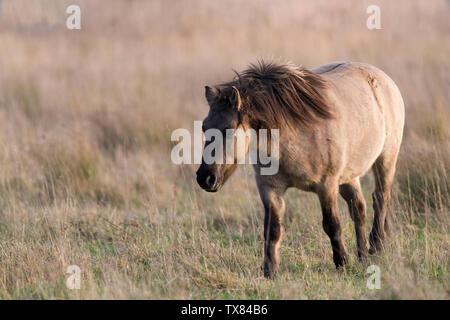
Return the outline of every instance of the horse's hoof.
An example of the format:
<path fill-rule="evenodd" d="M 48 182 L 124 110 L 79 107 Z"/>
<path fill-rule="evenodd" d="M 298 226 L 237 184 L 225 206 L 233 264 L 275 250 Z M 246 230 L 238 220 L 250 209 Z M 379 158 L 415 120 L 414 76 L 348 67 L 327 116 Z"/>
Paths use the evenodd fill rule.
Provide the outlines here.
<path fill-rule="evenodd" d="M 273 274 L 264 274 L 264 277 L 268 280 L 274 280 L 275 279 L 275 275 Z"/>
<path fill-rule="evenodd" d="M 361 262 L 365 262 L 368 258 L 369 253 L 367 249 L 366 247 L 366 249 L 359 251 L 358 252 L 358 260 Z"/>
<path fill-rule="evenodd" d="M 370 244 L 369 254 L 372 255 L 379 253 L 383 251 L 383 246 L 381 240 L 378 239 L 378 240 L 371 241 Z"/>
<path fill-rule="evenodd" d="M 269 280 L 274 280 L 275 277 L 275 273 L 273 272 L 264 272 L 264 278 L 265 278 Z"/>
<path fill-rule="evenodd" d="M 338 256 L 334 256 L 333 259 L 337 270 L 341 270 L 344 269 L 345 266 L 348 261 L 348 257 L 347 254 L 345 254 Z"/>
<path fill-rule="evenodd" d="M 369 253 L 370 255 L 374 255 L 380 252 L 382 250 L 375 248 L 377 247 L 371 246 L 370 250 L 369 248 Z"/>
<path fill-rule="evenodd" d="M 368 256 L 369 256 L 368 252 L 364 254 L 358 254 L 358 261 L 361 263 L 363 263 L 367 261 L 368 260 Z"/>
<path fill-rule="evenodd" d="M 382 251 L 383 251 L 383 240 L 385 239 L 385 235 L 383 234 L 377 233 L 373 231 L 372 231 L 369 237 L 369 243 L 370 245 L 369 254 L 372 255 L 379 253 Z"/>
<path fill-rule="evenodd" d="M 272 265 L 263 265 L 262 268 L 264 276 L 266 279 L 273 280 L 275 278 L 276 270 Z"/>
<path fill-rule="evenodd" d="M 264 277 L 269 280 L 273 280 L 275 277 L 275 272 L 270 270 L 264 270 Z"/>

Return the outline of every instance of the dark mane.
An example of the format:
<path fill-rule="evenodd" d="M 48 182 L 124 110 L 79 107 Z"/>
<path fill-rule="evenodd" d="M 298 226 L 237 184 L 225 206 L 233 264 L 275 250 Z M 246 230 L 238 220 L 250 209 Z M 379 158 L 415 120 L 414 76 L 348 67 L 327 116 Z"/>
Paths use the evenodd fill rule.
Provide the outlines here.
<path fill-rule="evenodd" d="M 296 67 L 291 65 L 262 61 L 257 64 L 253 64 L 246 70 L 238 74 L 232 82 L 225 83 L 219 86 L 223 89 L 231 88 L 231 86 L 236 86 L 241 96 L 243 112 L 249 116 L 251 122 L 259 128 L 282 128 L 293 124 L 298 120 L 304 127 L 309 127 L 320 119 L 331 119 L 333 115 L 324 97 L 320 94 L 320 90 L 327 86 L 326 80 L 321 76 L 301 67 Z"/>

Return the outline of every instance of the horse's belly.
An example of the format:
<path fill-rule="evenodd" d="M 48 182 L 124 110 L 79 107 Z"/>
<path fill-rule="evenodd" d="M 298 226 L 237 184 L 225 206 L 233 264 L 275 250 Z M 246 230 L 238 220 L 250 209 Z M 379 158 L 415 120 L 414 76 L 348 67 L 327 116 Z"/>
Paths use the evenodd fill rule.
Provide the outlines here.
<path fill-rule="evenodd" d="M 358 139 L 354 139 L 357 141 L 351 141 L 347 147 L 347 151 L 345 157 L 345 164 L 341 174 L 341 183 L 349 182 L 350 181 L 365 174 L 372 166 L 382 152 L 385 140 L 385 128 L 384 125 L 379 127 L 363 130 L 357 135 Z"/>

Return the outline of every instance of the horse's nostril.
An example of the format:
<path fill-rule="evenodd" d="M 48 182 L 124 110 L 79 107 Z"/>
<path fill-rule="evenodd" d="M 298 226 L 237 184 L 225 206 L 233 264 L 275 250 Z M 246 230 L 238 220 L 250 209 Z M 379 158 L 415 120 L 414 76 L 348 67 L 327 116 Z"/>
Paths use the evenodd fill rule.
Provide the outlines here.
<path fill-rule="evenodd" d="M 216 176 L 213 174 L 212 174 L 208 176 L 207 177 L 205 181 L 205 184 L 210 188 L 212 188 L 215 184 L 216 180 Z"/>

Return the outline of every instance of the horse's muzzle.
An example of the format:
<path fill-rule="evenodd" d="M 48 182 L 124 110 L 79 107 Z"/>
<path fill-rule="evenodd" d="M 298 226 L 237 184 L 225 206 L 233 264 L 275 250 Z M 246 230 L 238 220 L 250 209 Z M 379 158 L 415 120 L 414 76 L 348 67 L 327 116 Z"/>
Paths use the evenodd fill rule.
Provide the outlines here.
<path fill-rule="evenodd" d="M 208 170 L 201 170 L 201 167 L 197 172 L 197 181 L 198 183 L 201 188 L 208 192 L 216 192 L 218 189 L 218 180 L 216 175 Z"/>

